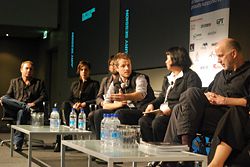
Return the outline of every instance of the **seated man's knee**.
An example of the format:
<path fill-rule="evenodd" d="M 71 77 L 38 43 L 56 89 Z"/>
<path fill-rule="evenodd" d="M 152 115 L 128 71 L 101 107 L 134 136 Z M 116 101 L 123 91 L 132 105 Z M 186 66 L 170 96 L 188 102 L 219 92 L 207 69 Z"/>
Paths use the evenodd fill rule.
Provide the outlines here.
<path fill-rule="evenodd" d="M 148 123 L 146 116 L 142 116 L 138 121 L 138 125 L 139 123 L 140 127 L 143 127 L 148 124 L 147 121 Z"/>
<path fill-rule="evenodd" d="M 95 110 L 93 114 L 94 114 L 94 118 L 96 116 L 100 116 L 101 115 L 102 116 L 104 112 L 103 113 L 103 109 L 97 109 L 99 110 Z"/>
<path fill-rule="evenodd" d="M 120 119 L 124 118 L 125 114 L 126 113 L 122 110 L 117 110 L 116 109 L 115 114 L 117 114 L 119 119 Z"/>
<path fill-rule="evenodd" d="M 152 128 L 156 130 L 162 129 L 163 127 L 166 128 L 168 124 L 169 118 L 171 117 L 160 116 L 158 117 L 156 117 L 152 122 Z"/>
<path fill-rule="evenodd" d="M 5 95 L 1 97 L 1 104 L 3 104 L 3 106 L 10 97 L 6 95 Z"/>
<path fill-rule="evenodd" d="M 100 122 L 98 121 L 102 120 L 104 112 L 104 110 L 102 109 L 97 109 L 99 110 L 95 110 L 93 113 L 93 118 L 94 122 Z"/>

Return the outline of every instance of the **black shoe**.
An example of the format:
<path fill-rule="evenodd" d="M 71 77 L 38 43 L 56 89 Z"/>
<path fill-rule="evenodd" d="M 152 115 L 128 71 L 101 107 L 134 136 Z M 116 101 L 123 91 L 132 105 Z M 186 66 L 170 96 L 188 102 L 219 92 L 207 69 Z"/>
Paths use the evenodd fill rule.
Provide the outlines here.
<path fill-rule="evenodd" d="M 156 167 L 178 167 L 177 164 L 177 162 L 162 162 L 164 161 L 160 162 L 157 166 L 156 164 Z"/>
<path fill-rule="evenodd" d="M 193 167 L 193 163 L 191 162 L 160 162 L 159 164 L 154 167 Z"/>
<path fill-rule="evenodd" d="M 194 162 L 184 161 L 186 162 L 178 162 L 177 167 L 193 167 L 194 166 Z"/>
<path fill-rule="evenodd" d="M 72 140 L 73 138 L 73 136 L 71 135 L 67 135 L 62 138 L 65 140 Z"/>
<path fill-rule="evenodd" d="M 154 162 L 149 162 L 146 167 L 157 167 L 157 166 L 159 163 L 160 162 L 152 161 Z"/>
<path fill-rule="evenodd" d="M 107 164 L 107 162 L 102 160 L 98 158 L 96 158 L 95 161 L 97 164 Z"/>
<path fill-rule="evenodd" d="M 61 145 L 60 143 L 56 143 L 54 148 L 54 152 L 60 152 L 61 148 L 60 149 Z"/>
<path fill-rule="evenodd" d="M 18 145 L 14 144 L 13 148 L 14 146 L 14 151 L 18 152 L 22 152 L 22 147 Z"/>

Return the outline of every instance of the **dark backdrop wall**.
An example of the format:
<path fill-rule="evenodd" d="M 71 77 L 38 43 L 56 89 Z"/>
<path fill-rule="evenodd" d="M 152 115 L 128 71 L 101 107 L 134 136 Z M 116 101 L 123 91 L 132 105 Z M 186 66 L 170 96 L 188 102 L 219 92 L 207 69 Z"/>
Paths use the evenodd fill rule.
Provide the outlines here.
<path fill-rule="evenodd" d="M 0 3 L 1 8 L 0 13 L 0 25 L 8 25 L 21 26 L 34 27 L 53 28 L 57 28 L 58 6 L 58 0 L 1 0 Z"/>
<path fill-rule="evenodd" d="M 104 66 L 109 56 L 109 14 L 110 0 L 78 0 L 69 1 L 69 32 L 68 32 L 70 39 L 69 44 L 68 69 L 69 69 L 68 74 L 72 77 L 76 76 L 76 68 L 79 60 L 85 60 L 89 61 L 92 65 L 92 74 L 106 73 L 106 66 Z"/>
<path fill-rule="evenodd" d="M 117 17 L 120 17 L 120 25 L 119 29 L 120 33 L 119 50 L 130 54 L 133 61 L 133 68 L 136 70 L 160 67 L 164 66 L 165 52 L 169 47 L 176 46 L 183 46 L 188 48 L 189 34 L 189 1 L 178 0 L 172 1 L 158 1 L 148 0 L 144 1 L 122 0 L 120 3 L 120 13 L 116 13 Z M 69 48 L 70 46 L 68 60 L 69 76 L 75 76 L 75 71 L 77 64 L 80 59 L 84 59 L 90 61 L 93 65 L 92 74 L 101 74 L 106 73 L 106 63 L 109 56 L 109 32 L 109 23 L 113 24 L 113 20 L 110 20 L 109 12 L 114 9 L 109 8 L 111 0 L 88 0 L 84 1 L 78 0 L 73 1 L 69 1 Z M 152 57 L 154 57 L 154 61 L 152 61 Z"/>
<path fill-rule="evenodd" d="M 229 36 L 238 40 L 239 40 L 242 46 L 244 55 L 245 55 L 246 59 L 250 60 L 250 20 L 249 22 L 250 14 L 249 10 L 250 8 L 250 1 L 245 1 L 239 0 L 241 1 L 231 0 L 230 3 L 230 12 L 229 31 Z"/>
<path fill-rule="evenodd" d="M 185 0 L 164 1 L 164 0 L 159 1 L 149 0 L 144 1 L 126 0 L 121 0 L 120 23 L 120 50 L 123 52 L 129 53 L 133 60 L 133 68 L 137 70 L 141 69 L 145 69 L 161 67 L 165 66 L 165 53 L 168 48 L 175 46 L 182 46 L 188 49 L 189 39 L 189 1 Z"/>

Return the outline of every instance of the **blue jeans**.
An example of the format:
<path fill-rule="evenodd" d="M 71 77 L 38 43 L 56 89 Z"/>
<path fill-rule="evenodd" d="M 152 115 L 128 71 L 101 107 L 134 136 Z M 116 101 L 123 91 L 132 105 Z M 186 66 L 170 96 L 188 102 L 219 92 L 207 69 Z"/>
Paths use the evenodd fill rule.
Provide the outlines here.
<path fill-rule="evenodd" d="M 6 95 L 4 96 L 2 96 L 3 112 L 4 110 L 5 114 L 16 119 L 16 124 L 18 125 L 27 124 L 29 119 L 30 119 L 30 115 L 29 108 L 27 104 L 23 102 L 21 102 Z M 24 134 L 16 130 L 13 143 L 17 145 L 18 147 L 22 147 L 24 139 Z"/>

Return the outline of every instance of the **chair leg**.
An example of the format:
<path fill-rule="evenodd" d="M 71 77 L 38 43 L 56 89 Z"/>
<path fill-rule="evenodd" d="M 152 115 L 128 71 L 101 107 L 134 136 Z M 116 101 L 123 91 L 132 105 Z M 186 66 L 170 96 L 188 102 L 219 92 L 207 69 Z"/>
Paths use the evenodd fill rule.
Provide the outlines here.
<path fill-rule="evenodd" d="M 3 145 L 10 142 L 10 139 L 5 139 L 7 140 L 3 140 L 0 142 L 0 146 L 4 146 Z"/>
<path fill-rule="evenodd" d="M 45 144 L 43 140 L 37 139 L 32 139 L 32 145 L 35 146 L 44 146 Z M 25 136 L 24 141 L 24 145 L 28 147 L 28 141 L 27 136 Z"/>

